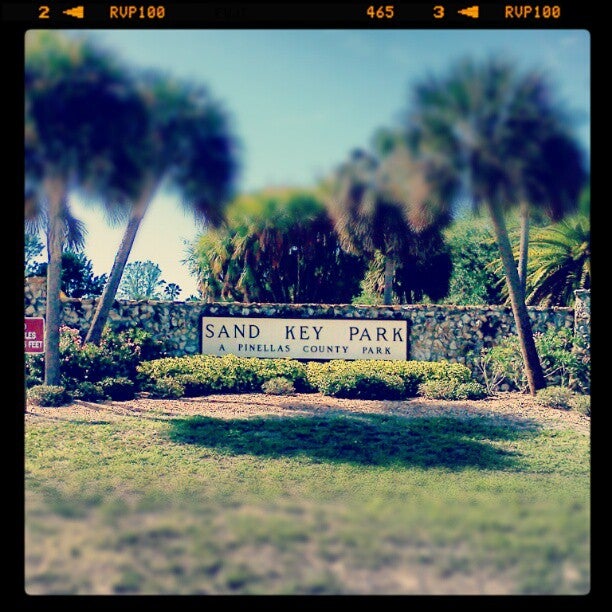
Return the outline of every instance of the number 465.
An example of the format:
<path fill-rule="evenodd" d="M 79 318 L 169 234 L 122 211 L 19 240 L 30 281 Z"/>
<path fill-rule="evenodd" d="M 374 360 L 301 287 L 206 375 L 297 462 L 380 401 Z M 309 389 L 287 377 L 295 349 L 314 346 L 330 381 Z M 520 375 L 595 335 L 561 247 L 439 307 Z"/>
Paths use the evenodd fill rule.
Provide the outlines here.
<path fill-rule="evenodd" d="M 374 6 L 369 6 L 367 10 L 367 14 L 370 18 L 385 19 L 383 18 L 390 19 L 394 17 L 394 5 L 387 5 L 385 6 L 380 6 L 377 8 Z"/>

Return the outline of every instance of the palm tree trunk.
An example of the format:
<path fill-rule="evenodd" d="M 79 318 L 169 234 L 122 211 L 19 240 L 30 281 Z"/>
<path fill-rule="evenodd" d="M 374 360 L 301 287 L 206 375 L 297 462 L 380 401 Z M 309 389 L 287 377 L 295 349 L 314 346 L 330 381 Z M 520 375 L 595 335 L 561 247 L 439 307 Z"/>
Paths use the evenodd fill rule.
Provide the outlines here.
<path fill-rule="evenodd" d="M 45 191 L 49 200 L 49 218 L 47 242 L 48 254 L 46 311 L 45 356 L 45 385 L 61 385 L 59 337 L 60 335 L 61 304 L 60 297 L 62 262 L 62 256 L 65 230 L 62 213 L 62 204 L 66 194 L 66 181 L 60 177 L 53 177 L 46 180 Z"/>
<path fill-rule="evenodd" d="M 538 389 L 545 388 L 546 384 L 536 347 L 520 279 L 513 255 L 502 210 L 496 203 L 489 201 L 487 205 L 492 221 L 504 270 L 523 359 L 530 392 L 534 396 Z"/>
<path fill-rule="evenodd" d="M 394 254 L 390 251 L 385 254 L 384 282 L 383 305 L 392 305 L 393 287 L 393 282 L 395 271 L 395 261 Z"/>
<path fill-rule="evenodd" d="M 523 201 L 520 205 L 520 237 L 519 254 L 518 273 L 521 284 L 523 295 L 526 296 L 526 282 L 527 274 L 528 252 L 530 226 L 529 221 L 529 206 L 527 202 Z"/>
<path fill-rule="evenodd" d="M 148 207 L 157 186 L 154 180 L 150 176 L 146 182 L 138 202 L 134 205 L 120 245 L 115 257 L 110 274 L 99 301 L 86 337 L 85 342 L 99 345 L 104 327 L 107 321 L 127 262 L 136 236 L 142 220 Z"/>

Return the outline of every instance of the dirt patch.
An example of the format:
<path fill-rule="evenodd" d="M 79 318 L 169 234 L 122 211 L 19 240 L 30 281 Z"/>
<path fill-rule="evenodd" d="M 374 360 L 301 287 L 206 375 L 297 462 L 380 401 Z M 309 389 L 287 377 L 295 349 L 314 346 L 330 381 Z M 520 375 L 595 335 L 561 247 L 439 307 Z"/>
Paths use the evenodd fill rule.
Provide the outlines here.
<path fill-rule="evenodd" d="M 336 412 L 393 414 L 398 416 L 415 417 L 438 415 L 465 417 L 480 415 L 495 416 L 506 419 L 516 419 L 517 423 L 534 422 L 550 427 L 568 428 L 588 433 L 590 429 L 590 418 L 575 411 L 548 408 L 538 405 L 530 395 L 506 392 L 482 400 L 464 401 L 450 401 L 415 398 L 401 401 L 359 400 L 336 398 L 317 393 L 282 396 L 262 394 L 219 394 L 193 398 L 184 398 L 172 400 L 141 398 L 123 402 L 108 401 L 100 403 L 76 401 L 67 406 L 50 408 L 35 406 L 28 403 L 26 411 L 26 423 L 31 419 L 73 420 L 78 417 L 88 421 L 120 419 L 125 416 L 154 415 L 158 418 L 172 418 L 198 415 L 232 419 L 268 415 L 289 416 L 319 415 Z"/>

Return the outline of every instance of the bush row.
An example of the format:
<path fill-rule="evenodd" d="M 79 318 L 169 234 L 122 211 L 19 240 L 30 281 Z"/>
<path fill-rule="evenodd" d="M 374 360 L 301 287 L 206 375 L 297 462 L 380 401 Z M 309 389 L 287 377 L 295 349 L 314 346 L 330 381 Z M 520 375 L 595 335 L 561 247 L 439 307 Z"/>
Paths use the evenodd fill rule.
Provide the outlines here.
<path fill-rule="evenodd" d="M 27 393 L 28 398 L 33 404 L 48 407 L 65 405 L 75 399 L 81 399 L 86 401 L 97 402 L 109 399 L 116 401 L 125 401 L 134 399 L 137 389 L 136 384 L 128 378 L 122 377 L 115 378 L 107 377 L 95 383 L 83 381 L 69 389 L 64 386 L 58 386 L 39 384 L 31 386 Z"/>
<path fill-rule="evenodd" d="M 518 339 L 514 336 L 503 339 L 497 346 L 484 350 L 475 361 L 474 380 L 467 366 L 442 362 L 394 361 L 360 361 L 300 362 L 296 360 L 245 358 L 229 355 L 220 358 L 210 356 L 164 357 L 164 346 L 141 329 L 131 329 L 116 333 L 107 329 L 99 346 L 84 344 L 78 330 L 62 327 L 60 331 L 61 383 L 64 392 L 42 385 L 43 356 L 26 356 L 26 383 L 32 401 L 45 405 L 60 405 L 74 398 L 91 401 L 132 399 L 137 391 L 149 391 L 153 397 L 177 398 L 219 393 L 262 392 L 280 394 L 317 391 L 336 397 L 371 399 L 400 399 L 417 395 L 438 399 L 477 399 L 503 389 L 526 391 L 527 385 Z M 587 351 L 576 351 L 570 330 L 550 330 L 543 334 L 536 334 L 536 344 L 548 384 L 586 395 L 590 392 L 590 359 Z M 587 400 L 582 411 L 591 410 Z"/>
<path fill-rule="evenodd" d="M 143 363 L 137 368 L 140 387 L 155 397 L 173 398 L 204 395 L 210 393 L 238 393 L 263 391 L 269 393 L 310 392 L 318 391 L 326 395 L 349 398 L 372 399 L 401 399 L 421 393 L 430 397 L 450 397 L 454 394 L 460 399 L 483 397 L 483 387 L 472 380 L 470 371 L 466 366 L 444 362 L 384 361 L 375 360 L 359 361 L 301 362 L 289 359 L 271 359 L 243 358 L 232 355 L 220 357 L 198 355 L 186 357 L 163 358 Z"/>

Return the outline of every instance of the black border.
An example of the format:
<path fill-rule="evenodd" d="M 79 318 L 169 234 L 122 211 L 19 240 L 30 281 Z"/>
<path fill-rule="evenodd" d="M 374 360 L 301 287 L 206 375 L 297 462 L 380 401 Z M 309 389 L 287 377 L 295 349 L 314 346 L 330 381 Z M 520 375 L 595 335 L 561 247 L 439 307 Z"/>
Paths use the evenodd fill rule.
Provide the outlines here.
<path fill-rule="evenodd" d="M 2 3 L 2 30 L 4 95 L 3 100 L 6 123 L 4 144 L 7 154 L 3 159 L 3 176 L 10 177 L 8 189 L 4 184 L 5 208 L 9 209 L 9 219 L 16 227 L 3 242 L 10 242 L 15 272 L 12 295 L 15 320 L 10 326 L 14 333 L 15 359 L 15 373 L 8 376 L 15 379 L 16 404 L 7 407 L 14 420 L 8 420 L 13 428 L 17 469 L 9 479 L 14 489 L 10 494 L 15 514 L 8 525 L 15 548 L 8 557 L 9 576 L 5 583 L 11 587 L 5 594 L 10 605 L 20 609 L 83 606 L 102 609 L 124 605 L 132 609 L 139 602 L 132 596 L 114 596 L 110 599 L 97 596 L 28 596 L 24 590 L 23 512 L 24 504 L 24 429 L 23 408 L 25 401 L 21 322 L 23 318 L 23 219 L 21 207 L 13 204 L 22 201 L 23 143 L 22 122 L 15 119 L 23 117 L 23 86 L 24 36 L 26 29 L 117 29 L 116 24 L 81 22 L 71 19 L 42 26 L 38 22 L 14 21 L 8 18 L 5 9 L 8 3 Z M 516 604 L 540 606 L 548 603 L 580 609 L 590 609 L 597 594 L 601 594 L 598 566 L 592 562 L 591 592 L 583 596 L 438 596 L 387 597 L 369 596 L 370 600 L 388 605 L 412 603 L 439 606 L 455 609 L 458 603 L 489 610 L 492 605 L 498 608 L 515 609 Z M 592 98 L 591 125 L 606 125 L 598 110 L 599 100 L 595 94 L 601 83 L 608 80 L 607 56 L 610 51 L 601 42 L 610 34 L 596 31 L 608 25 L 603 6 L 576 0 L 559 1 L 567 18 L 559 23 L 548 23 L 546 29 L 585 29 L 591 34 L 591 50 Z M 204 22 L 151 24 L 150 29 L 170 29 L 313 28 L 349 28 L 452 29 L 542 29 L 542 22 L 514 24 L 489 22 L 482 20 L 449 24 L 424 23 L 396 26 L 365 23 L 361 26 L 349 23 L 347 19 L 334 22 L 316 19 L 316 25 L 306 19 L 297 22 L 251 23 L 235 18 L 213 23 Z M 229 601 L 250 606 L 261 602 L 267 608 L 277 603 L 299 607 L 311 604 L 310 597 L 261 596 L 256 599 L 247 596 L 221 597 L 203 602 L 199 597 L 143 596 L 146 604 L 166 606 L 170 609 L 208 606 Z M 358 596 L 323 597 L 333 603 L 358 603 Z M 591 174 L 591 190 L 597 201 L 599 182 Z M 591 141 L 591 152 L 597 151 L 601 129 Z M 230 0 L 222 3 L 197 3 L 225 7 L 238 4 Z M 596 558 L 595 551 L 601 538 L 592 538 L 592 560 Z M 313 2 L 308 6 L 324 11 L 326 2 Z M 141 24 L 122 24 L 121 29 L 143 29 Z M 598 159 L 592 155 L 591 170 L 597 167 Z M 598 217 L 598 208 L 606 204 L 598 203 L 591 214 Z M 604 413 L 596 407 L 595 423 Z M 482 0 L 478 2 L 481 7 L 497 0 Z M 342 4 L 364 6 L 368 3 L 350 2 Z M 597 438 L 599 430 L 592 430 L 592 442 Z M 598 232 L 607 226 L 595 223 Z M 593 497 L 593 517 L 597 507 Z M 526 4 L 546 3 L 534 1 Z M 607 197 L 603 192 L 599 200 Z M 464 5 L 475 4 L 469 0 Z M 594 397 L 598 393 L 596 383 Z"/>

